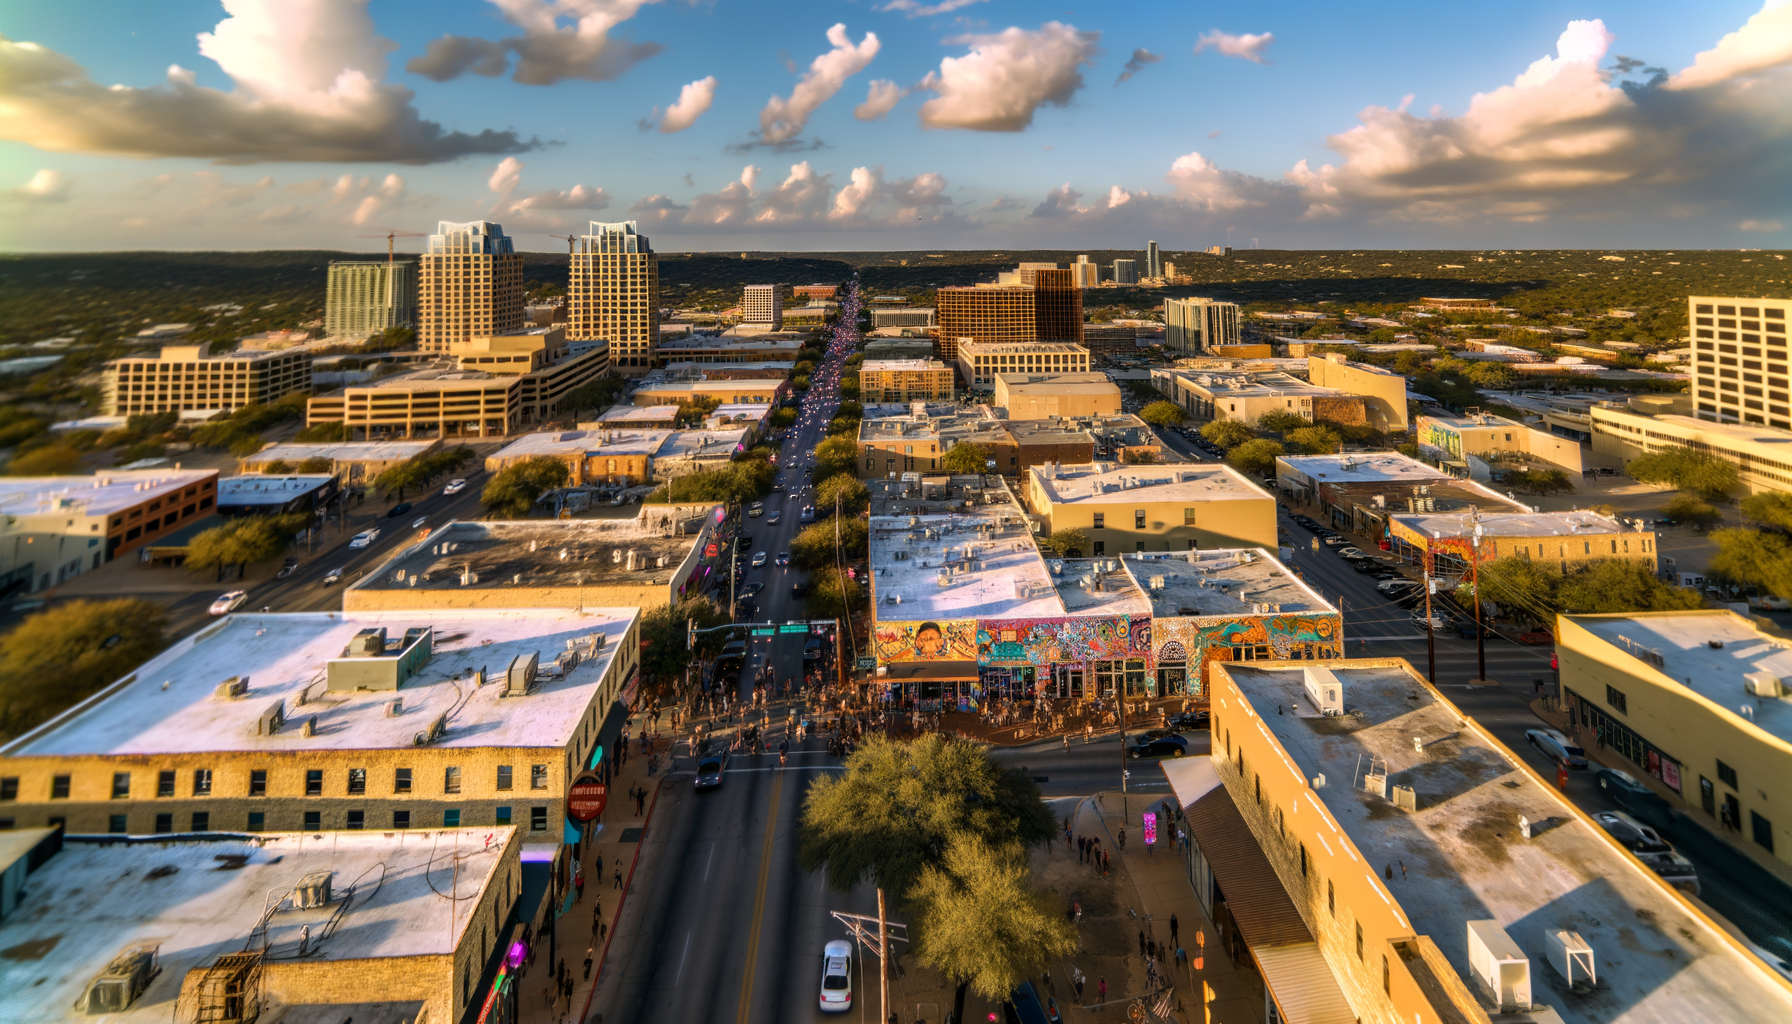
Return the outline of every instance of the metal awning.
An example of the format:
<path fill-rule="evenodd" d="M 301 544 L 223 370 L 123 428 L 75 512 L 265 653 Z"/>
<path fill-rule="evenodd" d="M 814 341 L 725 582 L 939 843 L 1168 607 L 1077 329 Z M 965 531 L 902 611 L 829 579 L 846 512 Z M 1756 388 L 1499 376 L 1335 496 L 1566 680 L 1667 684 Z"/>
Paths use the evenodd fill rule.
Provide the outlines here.
<path fill-rule="evenodd" d="M 887 666 L 883 678 L 891 682 L 909 683 L 923 681 L 975 681 L 979 679 L 977 662 L 972 661 L 916 661 L 895 663 Z"/>

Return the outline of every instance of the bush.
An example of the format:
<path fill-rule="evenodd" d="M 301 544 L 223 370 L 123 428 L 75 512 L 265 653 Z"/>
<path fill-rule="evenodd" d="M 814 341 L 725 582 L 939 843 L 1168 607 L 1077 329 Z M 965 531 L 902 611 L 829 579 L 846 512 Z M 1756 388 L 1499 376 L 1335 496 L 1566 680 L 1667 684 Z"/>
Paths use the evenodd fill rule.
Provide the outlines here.
<path fill-rule="evenodd" d="M 1572 490 L 1574 485 L 1566 473 L 1558 469 L 1542 469 L 1529 468 L 1508 473 L 1503 479 L 1506 484 L 1516 490 L 1521 490 L 1530 494 L 1545 495 Z"/>
<path fill-rule="evenodd" d="M 283 460 L 276 459 L 262 465 L 260 472 L 267 475 L 285 475 L 293 472 L 293 467 Z"/>
<path fill-rule="evenodd" d="M 320 423 L 302 428 L 295 436 L 294 441 L 306 443 L 342 443 L 350 440 L 350 428 L 344 423 Z"/>
<path fill-rule="evenodd" d="M 124 465 L 145 459 L 160 458 L 166 456 L 166 448 L 160 441 L 149 440 L 133 444 L 120 450 L 115 457 L 117 465 Z"/>
<path fill-rule="evenodd" d="M 1146 449 L 1133 449 L 1126 451 L 1123 461 L 1127 464 L 1138 465 L 1152 465 L 1159 464 L 1161 460 L 1157 453 Z"/>
<path fill-rule="evenodd" d="M 1227 455 L 1227 463 L 1241 472 L 1258 476 L 1268 475 L 1274 472 L 1277 458 L 1286 453 L 1281 443 L 1266 439 L 1256 439 L 1237 446 Z"/>
<path fill-rule="evenodd" d="M 514 519 L 525 518 L 541 496 L 566 484 L 571 474 L 567 465 L 558 459 L 543 456 L 525 460 L 506 467 L 491 478 L 482 491 L 481 500 L 490 514 L 498 518 Z"/>
<path fill-rule="evenodd" d="M 1272 411 L 1261 416 L 1256 423 L 1260 430 L 1282 434 L 1313 426 L 1311 422 L 1295 414 L 1283 411 Z"/>
<path fill-rule="evenodd" d="M 323 474 L 333 472 L 333 463 L 331 459 L 319 456 L 313 456 L 305 459 L 297 468 L 298 472 L 304 474 Z"/>
<path fill-rule="evenodd" d="M 167 618 L 161 606 L 143 600 L 131 598 L 96 602 L 69 601 L 29 616 L 0 640 L 0 729 L 12 736 L 21 734 L 129 673 L 164 647 Z"/>

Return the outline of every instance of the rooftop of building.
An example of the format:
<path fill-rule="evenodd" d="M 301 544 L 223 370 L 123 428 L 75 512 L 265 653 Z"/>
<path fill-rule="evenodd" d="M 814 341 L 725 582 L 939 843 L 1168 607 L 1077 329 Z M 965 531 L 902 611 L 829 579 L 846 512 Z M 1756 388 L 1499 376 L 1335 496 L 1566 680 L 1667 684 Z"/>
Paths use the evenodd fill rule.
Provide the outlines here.
<path fill-rule="evenodd" d="M 284 475 L 252 474 L 223 478 L 218 481 L 217 489 L 219 505 L 266 504 L 280 504 L 325 486 L 334 480 L 333 474 L 292 474 Z"/>
<path fill-rule="evenodd" d="M 1111 384 L 1110 378 L 1106 373 L 1096 372 L 1064 372 L 1060 373 L 1037 372 L 1033 373 L 1000 373 L 994 375 L 995 379 L 1003 383 L 1011 389 L 1032 385 L 1045 384 L 1086 384 L 1090 383 Z"/>
<path fill-rule="evenodd" d="M 1043 396 L 1118 395 L 1119 387 L 1104 377 L 1099 380 L 1078 380 L 1070 381 L 1053 379 L 1013 381 L 1007 382 L 1007 390 L 1010 395 L 1023 396 Z M 1098 375 L 1077 373 L 1077 377 L 1092 377 Z"/>
<path fill-rule="evenodd" d="M 674 431 L 667 429 L 632 428 L 621 429 L 605 426 L 599 429 L 560 430 L 527 434 L 517 438 L 491 457 L 498 459 L 516 459 L 545 456 L 584 455 L 588 453 L 602 453 L 613 457 L 656 454 Z"/>
<path fill-rule="evenodd" d="M 1003 426 L 1019 445 L 1035 445 L 1081 441 L 1092 443 L 1092 438 L 1086 430 L 1078 425 L 1077 421 L 1062 417 L 1053 417 L 1044 419 L 1002 420 Z"/>
<path fill-rule="evenodd" d="M 792 361 L 767 360 L 743 361 L 739 362 L 693 360 L 672 363 L 654 370 L 641 379 L 641 383 L 650 383 L 665 380 L 685 380 L 706 379 L 707 373 L 714 372 L 735 375 L 745 372 L 769 374 L 774 373 L 791 374 L 796 364 Z"/>
<path fill-rule="evenodd" d="M 1792 698 L 1752 697 L 1742 682 L 1749 674 L 1764 673 L 1783 680 L 1792 678 L 1792 645 L 1785 639 L 1761 632 L 1749 619 L 1727 609 L 1678 612 L 1640 613 L 1629 615 L 1563 615 L 1564 619 L 1585 629 L 1608 644 L 1654 664 L 1656 654 L 1660 659 L 1659 671 L 1724 710 L 1740 729 L 1754 728 L 1783 741 L 1792 741 Z M 1744 720 L 1735 710 L 1747 706 L 1749 718 Z"/>
<path fill-rule="evenodd" d="M 1741 444 L 1755 444 L 1777 446 L 1792 444 L 1792 432 L 1758 424 L 1724 423 L 1678 414 L 1664 414 L 1650 415 L 1632 408 L 1614 409 L 1596 408 L 1594 415 L 1613 413 L 1644 416 L 1656 423 L 1667 424 L 1701 432 L 1709 437 L 1721 438 Z M 1781 455 L 1792 455 L 1783 451 Z"/>
<path fill-rule="evenodd" d="M 1030 522 L 998 476 L 905 474 L 897 480 L 869 480 L 872 498 L 869 526 L 869 560 L 874 569 L 874 615 L 881 619 L 910 620 L 1062 616 L 1066 610 L 1032 536 Z"/>
<path fill-rule="evenodd" d="M 665 584 L 690 551 L 712 505 L 643 505 L 636 517 L 623 519 L 452 521 L 433 531 L 427 540 L 399 553 L 355 583 L 351 589 L 369 591 L 465 591 L 573 589 L 582 586 Z"/>
<path fill-rule="evenodd" d="M 1417 460 L 1396 452 L 1373 452 L 1348 454 L 1286 455 L 1277 458 L 1278 472 L 1285 468 L 1312 479 L 1320 479 L 1332 483 L 1357 482 L 1441 482 L 1450 480 L 1449 475 Z"/>
<path fill-rule="evenodd" d="M 1566 1024 L 1600 1024 L 1615 1020 L 1676 1024 L 1689 1020 L 1771 1020 L 1792 1017 L 1792 994 L 1740 951 L 1703 916 L 1693 913 L 1658 877 L 1624 854 L 1601 830 L 1445 700 L 1401 659 L 1353 659 L 1267 668 L 1217 662 L 1254 706 L 1253 718 L 1274 736 L 1304 780 L 1324 775 L 1327 784 L 1306 790 L 1363 855 L 1364 864 L 1371 887 L 1390 896 L 1415 933 L 1430 936 L 1463 980 L 1472 986 L 1465 921 L 1494 918 L 1531 960 L 1533 1000 L 1552 1006 Z M 1545 934 L 1561 929 L 1577 932 L 1594 950 L 1600 984 L 1591 996 L 1564 996 L 1548 963 Z M 1330 670 L 1341 684 L 1346 715 L 1322 718 L 1305 692 L 1306 672 Z M 1414 789 L 1418 809 L 1405 811 L 1358 785 L 1366 767 L 1385 763 L 1387 784 Z M 1522 838 L 1520 817 L 1532 824 L 1532 838 Z M 1241 713 L 1216 700 L 1215 714 Z M 1387 879 L 1378 876 L 1396 864 L 1403 870 Z"/>
<path fill-rule="evenodd" d="M 654 455 L 659 459 L 706 458 L 718 459 L 731 457 L 737 452 L 743 450 L 747 432 L 745 428 L 709 429 L 675 431 L 663 442 Z"/>
<path fill-rule="evenodd" d="M 745 336 L 693 332 L 690 336 L 671 339 L 662 339 L 656 347 L 657 352 L 665 354 L 676 354 L 686 351 L 697 350 L 701 351 L 737 349 L 788 351 L 793 354 L 802 347 L 803 336 L 784 337 L 780 334 L 763 333 Z"/>
<path fill-rule="evenodd" d="M 1620 533 L 1631 529 L 1612 517 L 1588 510 L 1555 512 L 1485 512 L 1472 515 L 1466 512 L 1450 513 L 1398 513 L 1391 518 L 1429 537 L 1471 537 L 1478 522 L 1487 537 L 1532 537 L 1569 536 L 1585 533 Z"/>
<path fill-rule="evenodd" d="M 477 370 L 459 368 L 447 365 L 424 366 L 424 367 L 358 384 L 351 384 L 327 393 L 330 396 L 340 396 L 352 391 L 414 391 L 482 387 L 495 384 L 506 388 L 519 379 L 517 375 L 499 375 Z"/>
<path fill-rule="evenodd" d="M 1482 428 L 1510 428 L 1524 425 L 1511 419 L 1492 413 L 1481 412 L 1459 415 L 1439 409 L 1426 412 L 1422 418 L 1452 430 L 1472 430 Z"/>
<path fill-rule="evenodd" d="M 909 358 L 905 359 L 868 359 L 861 364 L 860 372 L 938 371 L 945 371 L 949 368 L 938 359 L 928 358 Z"/>
<path fill-rule="evenodd" d="M 1032 466 L 1028 471 L 1049 501 L 1056 505 L 1273 499 L 1269 493 L 1228 466 L 1216 464 L 1179 464 L 1174 466 L 1116 465 L 1109 462 L 1064 466 Z"/>
<path fill-rule="evenodd" d="M 633 393 L 694 393 L 716 391 L 762 391 L 770 393 L 784 387 L 787 382 L 781 379 L 742 378 L 738 379 L 670 380 L 647 382 L 636 388 Z"/>
<path fill-rule="evenodd" d="M 113 958 L 138 943 L 157 945 L 160 971 L 124 1012 L 104 1014 L 106 1020 L 123 1024 L 161 1024 L 173 1018 L 186 975 L 222 955 L 262 946 L 259 924 L 272 893 L 290 890 L 315 871 L 331 875 L 331 901 L 312 910 L 285 903 L 267 917 L 265 940 L 269 958 L 298 958 L 302 931 L 310 955 L 332 964 L 380 958 L 449 956 L 475 921 L 482 895 L 495 877 L 516 830 L 502 826 L 471 829 L 154 837 L 157 842 L 68 842 L 30 875 L 29 887 L 16 912 L 0 924 L 0 949 L 41 952 L 0 957 L 0 1018 L 19 1022 L 84 1019 L 73 1007 Z M 342 1006 L 333 1006 L 333 1022 L 343 1019 Z"/>
<path fill-rule="evenodd" d="M 1207 373 L 1181 374 L 1186 380 L 1199 386 L 1215 396 L 1236 397 L 1287 395 L 1331 395 L 1344 393 L 1337 389 L 1317 386 L 1282 370 L 1269 370 L 1233 375 L 1222 375 Z"/>
<path fill-rule="evenodd" d="M 911 403 L 876 403 L 866 406 L 858 437 L 861 443 L 936 438 L 958 440 L 976 440 L 979 435 L 988 435 L 992 441 L 1006 440 L 1005 422 L 997 419 L 992 410 L 986 405 L 960 406 L 952 404 L 915 402 Z"/>
<path fill-rule="evenodd" d="M 178 470 L 149 469 L 103 471 L 87 476 L 0 477 L 0 512 L 11 517 L 66 512 L 98 517 L 127 509 L 218 475 L 216 470 Z"/>
<path fill-rule="evenodd" d="M 772 411 L 770 405 L 757 403 L 723 403 L 710 412 L 708 422 L 714 422 L 724 419 L 731 419 L 737 421 L 761 421 L 768 417 Z"/>
<path fill-rule="evenodd" d="M 682 411 L 678 405 L 639 406 L 631 405 L 614 405 L 599 417 L 601 422 L 608 423 L 663 424 L 670 428 Z M 582 430 L 598 428 L 592 424 L 581 423 L 578 427 Z"/>
<path fill-rule="evenodd" d="M 1151 613 L 1151 601 L 1118 558 L 1087 558 L 1067 559 L 1047 558 L 1046 564 L 1059 599 L 1069 614 L 1132 615 L 1144 616 Z"/>
<path fill-rule="evenodd" d="M 326 443 L 305 443 L 293 442 L 273 444 L 244 458 L 243 462 L 258 463 L 281 461 L 296 465 L 312 458 L 322 458 L 337 462 L 382 462 L 407 460 L 422 454 L 437 446 L 440 442 L 431 440 L 417 441 L 392 440 L 378 441 Z"/>
<path fill-rule="evenodd" d="M 961 341 L 958 346 L 960 355 L 971 354 L 996 355 L 1011 354 L 1078 354 L 1087 355 L 1087 349 L 1078 343 L 1057 341 L 999 342 Z"/>
<path fill-rule="evenodd" d="M 1144 553 L 1142 557 L 1125 559 L 1125 568 L 1143 589 L 1153 617 L 1234 617 L 1272 610 L 1284 613 L 1334 612 L 1338 611 L 1263 549 L 1211 549 L 1176 553 Z"/>

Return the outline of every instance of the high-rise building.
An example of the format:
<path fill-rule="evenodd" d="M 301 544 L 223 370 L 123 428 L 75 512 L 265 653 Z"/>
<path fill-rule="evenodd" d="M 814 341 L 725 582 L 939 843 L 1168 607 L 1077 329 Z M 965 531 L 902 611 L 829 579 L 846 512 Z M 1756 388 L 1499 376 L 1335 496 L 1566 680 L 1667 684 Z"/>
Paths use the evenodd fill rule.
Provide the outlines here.
<path fill-rule="evenodd" d="M 101 380 L 101 414 L 115 416 L 193 411 L 233 411 L 250 404 L 267 405 L 293 392 L 309 392 L 312 385 L 312 355 L 302 351 L 236 351 L 215 355 L 209 353 L 209 343 L 162 347 L 157 356 L 132 356 L 107 362 Z"/>
<path fill-rule="evenodd" d="M 1158 243 L 1153 240 L 1148 242 L 1146 253 L 1146 276 L 1154 278 L 1162 276 L 1162 266 Z"/>
<path fill-rule="evenodd" d="M 991 343 L 1032 342 L 1038 339 L 1034 289 L 1016 285 L 993 286 L 981 285 L 973 287 L 943 287 L 936 291 L 939 326 L 937 344 L 939 357 L 948 364 L 958 362 L 959 343 L 966 340 Z"/>
<path fill-rule="evenodd" d="M 524 326 L 523 262 L 501 225 L 484 221 L 461 223 L 442 221 L 428 240 L 427 250 L 420 258 L 420 289 L 417 344 L 420 350 L 446 352 L 451 345 L 475 338 L 519 332 Z"/>
<path fill-rule="evenodd" d="M 604 339 L 610 343 L 611 367 L 624 376 L 643 375 L 653 366 L 659 333 L 659 287 L 657 255 L 651 250 L 648 237 L 638 233 L 636 221 L 609 223 L 592 221 L 588 233 L 579 239 L 571 262 L 568 340 Z"/>
<path fill-rule="evenodd" d="M 1079 255 L 1075 263 L 1070 266 L 1075 287 L 1080 288 L 1092 288 L 1098 286 L 1100 277 L 1098 264 L 1089 263 L 1087 255 Z"/>
<path fill-rule="evenodd" d="M 417 283 L 416 264 L 408 261 L 332 261 L 328 267 L 325 320 L 325 334 L 330 337 L 360 341 L 389 329 L 414 323 L 416 315 Z"/>
<path fill-rule="evenodd" d="M 1125 259 L 1116 259 L 1113 263 L 1113 275 L 1115 283 L 1119 285 L 1136 285 L 1139 281 L 1136 261 Z"/>
<path fill-rule="evenodd" d="M 783 321 L 782 285 L 747 285 L 744 290 L 742 305 L 742 323 L 770 325 L 773 330 L 781 329 Z"/>
<path fill-rule="evenodd" d="M 1786 429 L 1792 425 L 1788 412 L 1787 322 L 1792 300 L 1693 296 L 1688 299 L 1694 347 L 1693 392 L 1695 415 L 1702 420 L 1733 423 L 1746 422 Z"/>
<path fill-rule="evenodd" d="M 1032 270 L 1035 310 L 1035 323 L 1038 340 L 1079 342 L 1083 340 L 1083 324 L 1082 291 L 1075 286 L 1071 270 L 1053 267 Z"/>
<path fill-rule="evenodd" d="M 1199 297 L 1168 299 L 1164 302 L 1165 331 L 1165 351 L 1187 355 L 1207 354 L 1214 346 L 1239 344 L 1241 323 L 1237 304 Z"/>

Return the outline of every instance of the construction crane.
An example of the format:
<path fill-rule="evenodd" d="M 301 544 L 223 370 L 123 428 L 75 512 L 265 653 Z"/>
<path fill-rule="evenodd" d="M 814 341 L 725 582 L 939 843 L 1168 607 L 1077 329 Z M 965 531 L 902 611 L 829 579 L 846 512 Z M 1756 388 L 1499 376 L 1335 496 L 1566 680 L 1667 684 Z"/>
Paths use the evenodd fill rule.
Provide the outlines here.
<path fill-rule="evenodd" d="M 574 253 L 577 239 L 580 236 L 572 235 L 564 235 L 548 233 L 548 237 L 554 237 L 568 241 L 569 247 L 569 256 Z"/>
<path fill-rule="evenodd" d="M 386 238 L 388 242 L 388 263 L 394 262 L 394 240 L 398 237 L 427 237 L 425 233 L 412 232 L 394 229 L 390 229 L 386 234 L 364 234 L 356 236 L 362 238 Z"/>

